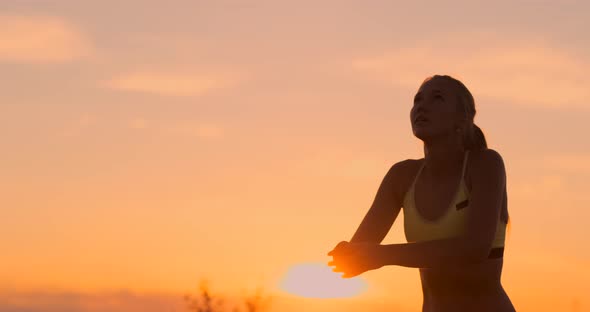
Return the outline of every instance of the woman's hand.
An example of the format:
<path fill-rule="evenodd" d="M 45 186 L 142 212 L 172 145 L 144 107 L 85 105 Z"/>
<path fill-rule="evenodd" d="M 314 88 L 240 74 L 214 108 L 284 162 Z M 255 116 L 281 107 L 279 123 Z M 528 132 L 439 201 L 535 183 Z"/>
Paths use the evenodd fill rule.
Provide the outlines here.
<path fill-rule="evenodd" d="M 343 278 L 348 278 L 356 276 L 367 271 L 377 269 L 383 266 L 381 252 L 382 254 L 382 246 L 374 243 L 353 243 L 341 241 L 334 249 L 328 253 L 328 256 L 333 256 L 333 260 L 328 263 L 329 266 L 336 266 L 331 271 L 338 272 L 344 272 Z"/>

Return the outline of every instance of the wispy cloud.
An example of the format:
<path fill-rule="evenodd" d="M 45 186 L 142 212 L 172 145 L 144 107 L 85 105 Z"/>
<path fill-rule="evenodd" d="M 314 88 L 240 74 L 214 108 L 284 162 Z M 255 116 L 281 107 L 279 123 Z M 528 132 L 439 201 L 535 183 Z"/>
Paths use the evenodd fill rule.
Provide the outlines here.
<path fill-rule="evenodd" d="M 205 139 L 212 139 L 221 137 L 224 133 L 223 129 L 219 126 L 214 124 L 194 124 L 196 125 L 188 124 L 179 124 L 167 128 L 166 131 L 169 133 L 178 135 L 189 136 Z"/>
<path fill-rule="evenodd" d="M 237 83 L 238 78 L 234 75 L 208 75 L 186 74 L 173 73 L 151 72 L 137 72 L 120 75 L 109 80 L 104 83 L 106 87 L 118 90 L 156 94 L 167 96 L 199 96 L 214 89 L 227 88 Z"/>
<path fill-rule="evenodd" d="M 103 312 L 114 311 L 140 311 L 145 312 L 154 311 L 178 311 L 184 304 L 181 294 L 177 296 L 154 294 L 137 294 L 125 291 L 121 292 L 103 293 L 56 292 L 9 292 L 3 291 L 0 295 L 0 311 L 55 312 L 67 311 L 76 312 L 83 312 L 99 311 Z"/>
<path fill-rule="evenodd" d="M 334 146 L 316 148 L 313 152 L 309 153 L 307 157 L 297 164 L 297 171 L 310 173 L 317 177 L 334 177 L 338 178 L 381 179 L 388 169 L 390 165 L 385 157 L 376 153 L 365 152 L 361 153 L 358 152 L 354 153 L 345 147 L 333 145 Z"/>
<path fill-rule="evenodd" d="M 531 38 L 507 38 L 486 32 L 449 35 L 417 42 L 409 47 L 386 52 L 380 55 L 360 58 L 353 61 L 353 68 L 386 82 L 415 89 L 425 77 L 435 74 L 449 74 L 463 81 L 476 96 L 484 96 L 503 99 L 523 105 L 540 105 L 553 108 L 568 107 L 590 107 L 590 76 L 586 73 L 590 72 L 590 58 L 577 56 L 565 49 L 542 40 Z"/>
<path fill-rule="evenodd" d="M 136 118 L 130 121 L 129 122 L 129 127 L 132 129 L 146 129 L 149 125 L 148 121 L 146 119 L 142 118 Z"/>
<path fill-rule="evenodd" d="M 569 173 L 590 175 L 590 154 L 578 153 L 563 153 L 559 154 L 546 155 L 542 159 L 542 163 L 547 169 L 551 169 L 560 171 L 565 173 Z"/>
<path fill-rule="evenodd" d="M 540 201 L 558 200 L 570 192 L 569 191 L 566 186 L 566 182 L 564 177 L 560 175 L 543 175 L 538 177 L 525 179 L 516 180 L 509 185 L 510 190 L 517 198 L 528 199 L 528 200 L 533 199 Z"/>
<path fill-rule="evenodd" d="M 72 137 L 80 135 L 82 131 L 96 124 L 96 117 L 88 113 L 84 113 L 77 118 L 70 122 L 64 124 L 64 128 L 61 133 L 64 136 L 68 137 Z"/>
<path fill-rule="evenodd" d="M 526 163 L 520 163 L 518 169 L 523 171 L 510 179 L 509 188 L 517 197 L 529 200 L 533 199 L 547 203 L 557 201 L 566 202 L 571 200 L 576 201 L 583 200 L 587 202 L 584 196 L 579 195 L 584 192 L 587 183 L 585 183 L 590 176 L 590 154 L 579 152 L 560 152 L 550 154 L 527 157 Z M 585 210 L 579 210 L 575 212 L 580 212 Z"/>
<path fill-rule="evenodd" d="M 65 62 L 81 58 L 89 55 L 92 49 L 89 40 L 72 24 L 62 18 L 51 16 L 32 16 L 10 15 L 0 15 L 0 62 L 33 63 L 46 63 Z"/>
<path fill-rule="evenodd" d="M 186 122 L 170 124 L 158 124 L 143 118 L 137 118 L 129 120 L 128 125 L 129 129 L 140 130 L 155 131 L 155 132 L 167 135 L 190 137 L 204 139 L 214 139 L 222 137 L 224 135 L 225 131 L 223 127 L 217 124 L 200 122 L 188 123 Z"/>

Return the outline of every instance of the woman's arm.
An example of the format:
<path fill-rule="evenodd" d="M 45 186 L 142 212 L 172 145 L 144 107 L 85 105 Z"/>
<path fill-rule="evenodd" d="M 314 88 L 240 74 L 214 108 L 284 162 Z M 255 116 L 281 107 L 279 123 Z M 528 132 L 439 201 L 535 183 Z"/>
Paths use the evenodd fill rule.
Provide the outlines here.
<path fill-rule="evenodd" d="M 472 166 L 472 185 L 470 210 L 467 219 L 466 230 L 463 236 L 455 238 L 403 244 L 381 245 L 377 251 L 380 262 L 384 265 L 397 265 L 409 267 L 430 268 L 476 263 L 484 261 L 490 252 L 500 214 L 506 182 L 505 168 L 502 158 L 496 151 L 490 149 L 480 152 L 477 157 L 473 157 Z"/>
<path fill-rule="evenodd" d="M 374 199 L 373 203 L 350 241 L 352 243 L 357 243 L 361 242 L 378 244 L 384 239 L 398 215 L 401 209 L 402 201 L 399 191 L 403 166 L 407 165 L 407 160 L 394 164 L 388 171 L 384 177 Z"/>

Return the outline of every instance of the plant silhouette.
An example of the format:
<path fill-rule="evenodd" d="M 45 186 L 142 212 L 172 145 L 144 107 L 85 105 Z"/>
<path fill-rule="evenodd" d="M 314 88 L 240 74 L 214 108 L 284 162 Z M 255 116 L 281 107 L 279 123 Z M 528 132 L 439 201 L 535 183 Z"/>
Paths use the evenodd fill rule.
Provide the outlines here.
<path fill-rule="evenodd" d="M 237 312 L 261 312 L 266 311 L 269 306 L 271 297 L 263 294 L 262 289 L 259 287 L 254 294 L 246 296 L 240 302 L 241 307 L 233 306 L 230 311 L 229 301 L 218 294 L 212 294 L 208 281 L 202 280 L 200 283 L 198 294 L 185 294 L 184 299 L 187 305 L 188 310 L 192 312 L 224 312 L 228 311 Z"/>

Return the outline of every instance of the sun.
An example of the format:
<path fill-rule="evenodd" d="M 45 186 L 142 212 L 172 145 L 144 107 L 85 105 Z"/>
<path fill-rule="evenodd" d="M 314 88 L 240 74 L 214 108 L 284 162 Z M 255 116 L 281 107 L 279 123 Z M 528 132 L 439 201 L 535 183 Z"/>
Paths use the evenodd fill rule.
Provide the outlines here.
<path fill-rule="evenodd" d="M 342 278 L 342 273 L 333 272 L 331 267 L 326 264 L 320 263 L 300 263 L 292 266 L 285 274 L 280 284 L 281 289 L 291 294 L 303 297 L 314 298 L 339 298 L 356 296 L 366 290 L 367 286 L 366 282 L 359 277 L 347 278 Z"/>

